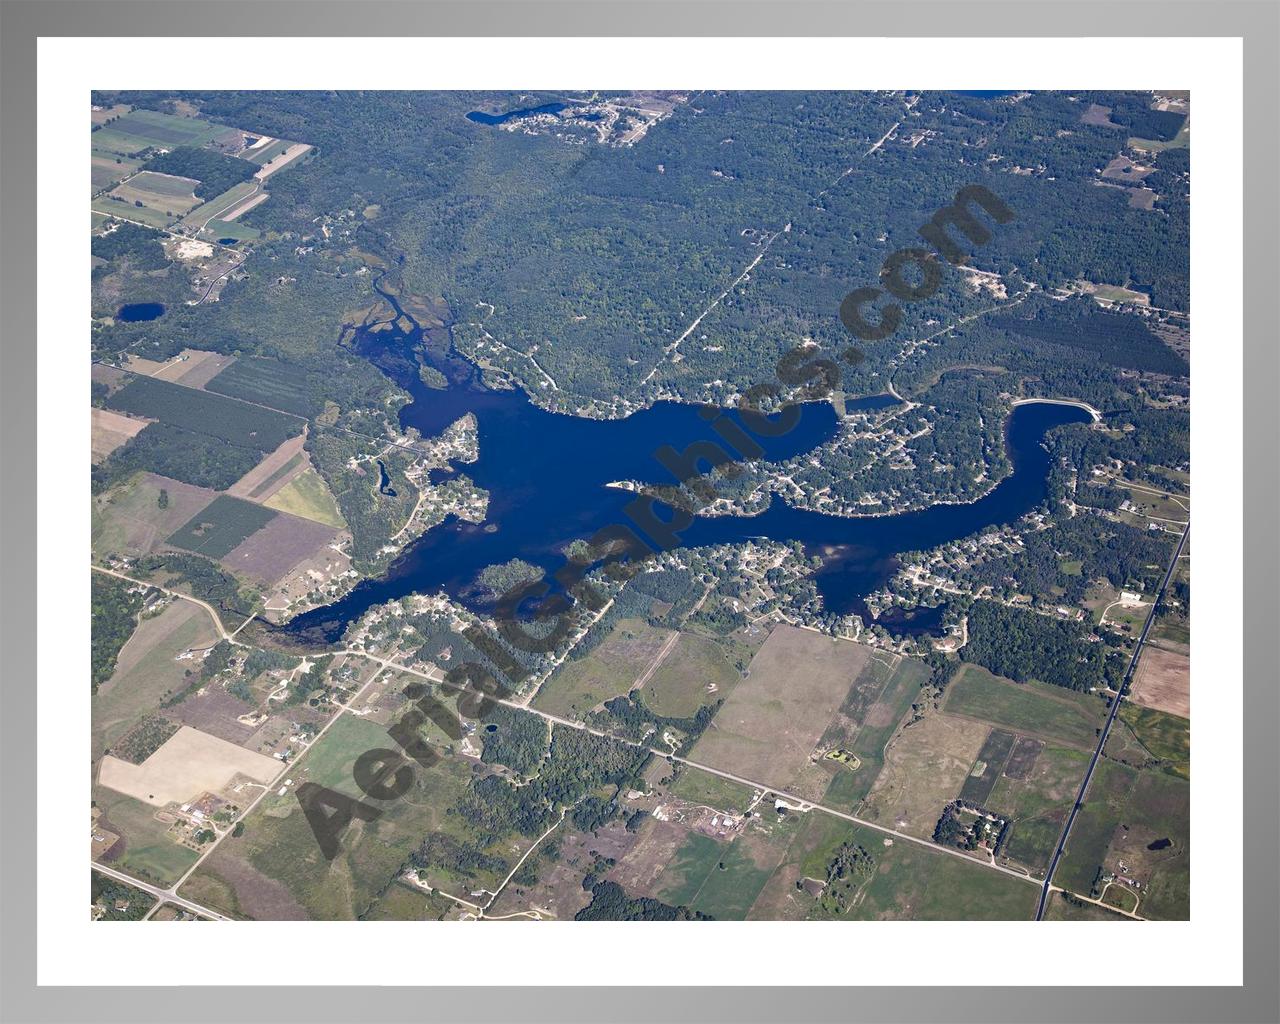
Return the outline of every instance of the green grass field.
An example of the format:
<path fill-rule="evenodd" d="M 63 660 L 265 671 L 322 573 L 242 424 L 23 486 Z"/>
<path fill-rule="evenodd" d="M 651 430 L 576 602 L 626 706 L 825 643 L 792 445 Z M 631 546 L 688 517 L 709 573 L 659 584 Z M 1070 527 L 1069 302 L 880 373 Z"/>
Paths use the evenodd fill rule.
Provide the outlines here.
<path fill-rule="evenodd" d="M 218 639 L 206 611 L 188 601 L 176 600 L 155 617 L 144 621 L 122 651 L 124 658 L 113 677 L 92 696 L 92 758 L 97 759 L 147 713 L 156 709 L 167 695 L 183 688 L 186 683 L 186 673 L 199 663 L 174 661 L 177 656 L 189 648 L 210 646 Z"/>
<path fill-rule="evenodd" d="M 1189 913 L 1189 785 L 1184 781 L 1156 771 L 1141 770 L 1104 760 L 1099 764 L 1084 805 L 1077 818 L 1066 851 L 1055 876 L 1055 882 L 1072 891 L 1088 896 L 1100 869 L 1115 871 L 1122 860 L 1130 874 L 1144 883 L 1139 915 L 1155 919 L 1187 920 Z"/>
<path fill-rule="evenodd" d="M 345 529 L 347 525 L 338 508 L 336 502 L 323 479 L 314 469 L 308 469 L 296 477 L 264 502 L 265 507 L 292 514 L 339 529 Z"/>
<path fill-rule="evenodd" d="M 158 229 L 164 229 L 174 220 L 164 212 L 145 206 L 137 207 L 133 203 L 102 196 L 92 202 L 91 207 L 92 212 L 135 222 Z"/>
<path fill-rule="evenodd" d="M 689 906 L 697 895 L 708 875 L 727 852 L 728 845 L 699 833 L 690 832 L 682 845 L 678 848 L 658 879 L 655 891 L 662 900 L 673 905 Z"/>
<path fill-rule="evenodd" d="M 1122 704 L 1117 716 L 1121 724 L 1114 727 L 1109 738 L 1107 751 L 1110 756 L 1123 756 L 1126 761 L 1134 762 L 1134 757 L 1129 755 L 1125 741 L 1131 736 L 1131 742 L 1137 744 L 1142 753 L 1160 761 L 1162 770 L 1183 779 L 1190 780 L 1190 724 L 1188 720 L 1154 709 L 1142 707 L 1126 701 Z"/>
<path fill-rule="evenodd" d="M 210 239 L 230 239 L 237 242 L 258 240 L 263 234 L 258 229 L 242 223 L 238 220 L 234 221 L 227 221 L 215 218 L 209 221 L 203 229 L 202 234 Z"/>
<path fill-rule="evenodd" d="M 138 800 L 115 792 L 102 786 L 94 786 L 93 799 L 104 814 L 99 824 L 121 834 L 125 841 L 123 853 L 104 863 L 166 887 L 177 880 L 199 857 L 196 852 L 173 841 L 166 833 L 168 826 L 154 819 L 155 808 Z"/>
<path fill-rule="evenodd" d="M 228 211 L 238 202 L 253 194 L 256 190 L 258 183 L 251 181 L 243 181 L 217 196 L 191 210 L 180 222 L 183 228 L 202 227 L 211 222 L 214 217 Z M 236 222 L 226 222 L 232 229 Z"/>
<path fill-rule="evenodd" d="M 250 917 L 270 916 L 271 901 L 290 900 L 295 909 L 317 919 L 348 920 L 366 915 L 416 847 L 431 835 L 442 836 L 445 843 L 472 845 L 494 859 L 488 866 L 464 867 L 459 856 L 431 871 L 431 882 L 456 893 L 497 885 L 515 859 L 507 860 L 515 843 L 529 843 L 512 835 L 482 836 L 460 815 L 445 813 L 465 790 L 471 774 L 471 761 L 446 756 L 429 770 L 413 764 L 414 786 L 398 800 L 376 803 L 382 815 L 372 822 L 355 821 L 342 833 L 339 854 L 332 862 L 325 860 L 294 793 L 298 784 L 310 781 L 356 798 L 361 795 L 352 778 L 353 763 L 365 751 L 396 746 L 382 725 L 348 715 L 337 720 L 291 774 L 295 784 L 284 796 L 270 793 L 246 820 L 244 836 L 224 842 L 192 878 L 191 894 L 200 892 L 217 906 Z M 274 895 L 255 879 L 263 876 L 284 885 Z"/>
<path fill-rule="evenodd" d="M 745 811 L 752 797 L 752 789 L 744 785 L 697 769 L 686 766 L 670 790 L 672 794 L 685 800 L 723 810 L 735 811 L 740 814 Z"/>
<path fill-rule="evenodd" d="M 132 111 L 93 133 L 91 137 L 95 148 L 122 154 L 136 153 L 148 148 L 158 147 L 171 149 L 177 146 L 202 146 L 234 130 L 202 120 L 171 115 L 155 111 L 139 109 Z"/>
<path fill-rule="evenodd" d="M 709 639 L 683 633 L 675 646 L 644 685 L 642 695 L 645 704 L 657 714 L 669 717 L 684 718 L 692 717 L 701 706 L 712 704 L 727 697 L 740 677 L 719 644 Z"/>
<path fill-rule="evenodd" d="M 1088 764 L 1089 755 L 1083 751 L 1063 746 L 1046 745 L 1039 752 L 1026 778 L 1016 779 L 1003 776 L 998 779 L 986 803 L 990 809 L 1007 817 L 1010 822 L 1010 829 L 1002 852 L 1004 857 L 1040 874 L 1045 871 Z"/>
<path fill-rule="evenodd" d="M 1095 696 L 1035 682 L 1020 684 L 996 676 L 977 665 L 965 664 L 948 686 L 945 707 L 946 712 L 977 718 L 1021 733 L 1088 748 L 1096 743 L 1097 731 L 1105 720 L 1106 708 L 1103 701 Z"/>
<path fill-rule="evenodd" d="M 543 685 L 534 701 L 536 708 L 566 717 L 582 717 L 601 702 L 627 693 L 657 655 L 670 635 L 669 631 L 655 629 L 640 619 L 622 619 L 608 637 L 582 659 L 566 661 Z"/>
<path fill-rule="evenodd" d="M 1127 921 L 1125 917 L 1093 904 L 1073 901 L 1066 897 L 1060 892 L 1052 893 L 1045 912 L 1045 920 L 1054 921 Z"/>
<path fill-rule="evenodd" d="M 224 557 L 246 539 L 276 517 L 276 512 L 250 502 L 222 494 L 167 539 L 168 544 L 216 559 Z"/>

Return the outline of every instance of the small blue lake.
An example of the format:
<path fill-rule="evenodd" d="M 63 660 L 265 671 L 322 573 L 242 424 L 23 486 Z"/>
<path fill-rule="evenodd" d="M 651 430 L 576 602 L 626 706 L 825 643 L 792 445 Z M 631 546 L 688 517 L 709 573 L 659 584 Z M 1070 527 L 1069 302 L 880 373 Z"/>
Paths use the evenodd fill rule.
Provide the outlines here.
<path fill-rule="evenodd" d="M 159 303 L 149 302 L 129 304 L 120 307 L 116 315 L 116 319 L 125 322 L 138 322 L 151 321 L 157 319 L 165 313 L 166 307 Z"/>

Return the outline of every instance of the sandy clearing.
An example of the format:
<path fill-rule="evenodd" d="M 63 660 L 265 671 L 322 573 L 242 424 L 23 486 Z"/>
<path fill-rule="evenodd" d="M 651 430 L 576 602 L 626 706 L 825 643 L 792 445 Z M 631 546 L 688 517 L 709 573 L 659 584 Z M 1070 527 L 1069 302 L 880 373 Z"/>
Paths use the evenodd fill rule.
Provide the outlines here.
<path fill-rule="evenodd" d="M 184 386 L 201 388 L 233 361 L 235 357 L 207 351 L 192 349 L 184 349 L 177 358 L 169 363 L 161 370 L 153 374 L 156 378 L 176 383 L 180 383 Z"/>
<path fill-rule="evenodd" d="M 174 248 L 174 252 L 178 259 L 186 261 L 210 257 L 214 252 L 214 246 L 210 243 L 194 239 L 183 239 L 178 241 Z"/>
<path fill-rule="evenodd" d="M 98 780 L 101 785 L 158 807 L 173 803 L 185 803 L 206 791 L 217 792 L 229 784 L 238 773 L 264 783 L 271 781 L 283 767 L 276 759 L 258 754 L 188 726 L 183 727 L 139 766 L 109 755 L 103 758 Z"/>
<path fill-rule="evenodd" d="M 95 464 L 100 462 L 116 449 L 128 441 L 153 421 L 148 419 L 134 418 L 112 410 L 92 408 L 92 460 Z"/>
<path fill-rule="evenodd" d="M 282 153 L 263 166 L 255 175 L 255 179 L 261 181 L 266 179 L 313 148 L 307 144 L 298 143 L 291 146 Z"/>
<path fill-rule="evenodd" d="M 1130 698 L 1134 703 L 1190 719 L 1190 659 L 1186 655 L 1146 645 L 1138 665 L 1131 691 Z"/>
<path fill-rule="evenodd" d="M 224 221 L 233 221 L 269 198 L 269 194 L 265 192 L 260 192 L 255 195 L 250 197 L 219 218 Z"/>
<path fill-rule="evenodd" d="M 306 431 L 301 435 L 288 439 L 230 487 L 227 491 L 229 495 L 261 503 L 299 474 L 308 468 L 309 462 L 304 456 L 291 471 L 271 483 L 270 487 L 258 493 L 252 493 L 298 454 L 303 453 L 306 436 Z"/>

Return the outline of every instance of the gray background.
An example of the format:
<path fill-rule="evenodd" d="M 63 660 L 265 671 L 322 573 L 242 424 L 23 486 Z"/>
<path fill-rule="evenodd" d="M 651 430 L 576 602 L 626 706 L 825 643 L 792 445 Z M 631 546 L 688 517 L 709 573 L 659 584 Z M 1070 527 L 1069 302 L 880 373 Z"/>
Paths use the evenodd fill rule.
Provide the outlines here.
<path fill-rule="evenodd" d="M 860 3 L 813 2 L 537 3 L 270 0 L 185 3 L 0 0 L 0 285 L 4 308 L 0 358 L 0 480 L 3 484 L 0 550 L 2 668 L 0 774 L 4 829 L 0 863 L 0 1020 L 194 1021 L 625 1020 L 1162 1021 L 1280 1021 L 1280 880 L 1277 869 L 1278 807 L 1277 586 L 1278 430 L 1277 293 L 1277 153 L 1280 11 L 1275 0 L 1208 2 L 1114 0 L 1110 2 Z M 35 988 L 35 546 L 36 525 L 35 374 L 35 38 L 45 36 L 196 36 L 208 34 L 270 36 L 628 35 L 887 36 L 1232 36 L 1245 38 L 1245 479 L 1241 510 L 1245 532 L 1243 633 L 1200 642 L 1245 644 L 1245 820 L 1244 987 L 1213 989 L 1132 987 L 1106 988 L 799 988 L 605 989 L 327 988 Z M 1074 978 L 1124 971 L 1123 943 L 1142 941 L 1137 927 L 1083 931 L 1061 967 Z M 1151 67 L 1153 85 L 1177 85 L 1178 71 L 1139 54 Z M 325 975 L 341 963 L 341 953 L 316 944 L 317 968 Z M 968 955 L 961 945 L 920 950 L 921 972 L 931 958 Z"/>

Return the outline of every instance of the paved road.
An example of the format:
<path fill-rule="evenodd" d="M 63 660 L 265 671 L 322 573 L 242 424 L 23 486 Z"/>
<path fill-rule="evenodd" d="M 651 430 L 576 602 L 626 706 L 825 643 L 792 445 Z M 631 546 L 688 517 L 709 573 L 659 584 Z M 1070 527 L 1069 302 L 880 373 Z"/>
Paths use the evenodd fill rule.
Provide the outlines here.
<path fill-rule="evenodd" d="M 1124 696 L 1117 696 L 1114 700 L 1072 809 L 1063 830 L 1045 878 L 1036 913 L 1036 920 L 1042 920 L 1052 888 L 1052 880 L 1058 864 L 1065 852 L 1071 829 L 1083 805 L 1092 776 L 1101 757 L 1113 723 Z M 1190 526 L 1188 521 L 1156 595 L 1135 647 L 1120 689 L 1122 695 L 1125 687 L 1131 680 L 1156 615 L 1156 610 L 1173 574 L 1189 534 Z"/>
<path fill-rule="evenodd" d="M 169 902 L 189 911 L 216 921 L 228 921 L 232 919 L 197 903 L 176 895 L 172 889 L 163 889 L 114 868 L 91 861 L 91 869 L 112 878 L 130 885 L 146 892 L 161 902 Z"/>

